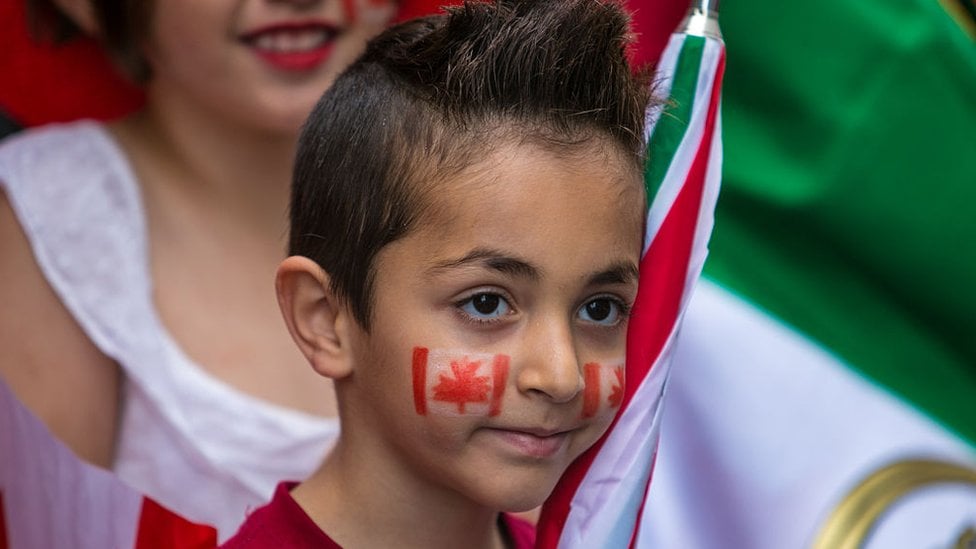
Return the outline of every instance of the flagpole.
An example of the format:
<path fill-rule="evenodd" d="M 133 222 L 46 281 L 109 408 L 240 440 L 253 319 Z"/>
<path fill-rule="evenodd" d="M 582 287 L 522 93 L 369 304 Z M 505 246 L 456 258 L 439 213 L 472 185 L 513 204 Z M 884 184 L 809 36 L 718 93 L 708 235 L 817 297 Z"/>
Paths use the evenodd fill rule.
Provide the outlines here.
<path fill-rule="evenodd" d="M 659 116 L 660 110 L 649 113 L 646 122 L 649 162 L 644 181 L 650 201 L 641 261 L 639 288 L 628 329 L 625 395 L 619 412 L 608 432 L 568 468 L 543 508 L 538 526 L 537 549 L 644 548 L 642 516 L 659 441 L 663 398 L 673 347 L 682 314 L 704 263 L 721 173 L 720 100 L 725 50 L 717 20 L 718 0 L 694 0 L 682 25 L 672 35 L 658 65 L 658 93 L 670 98 L 667 116 Z"/>
<path fill-rule="evenodd" d="M 688 14 L 679 26 L 676 32 L 697 36 L 703 36 L 713 38 L 718 40 L 722 40 L 722 35 L 718 20 L 718 7 L 721 0 L 693 0 L 690 8 Z"/>

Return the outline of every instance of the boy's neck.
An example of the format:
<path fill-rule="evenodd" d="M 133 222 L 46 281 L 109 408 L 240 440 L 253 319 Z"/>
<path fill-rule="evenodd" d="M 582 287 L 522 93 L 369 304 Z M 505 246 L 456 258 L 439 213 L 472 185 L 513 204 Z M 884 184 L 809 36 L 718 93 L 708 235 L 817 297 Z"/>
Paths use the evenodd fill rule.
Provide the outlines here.
<path fill-rule="evenodd" d="M 343 547 L 396 547 L 400 548 L 461 547 L 476 549 L 503 549 L 505 545 L 499 526 L 499 513 L 475 504 L 455 493 L 416 483 L 404 482 L 403 469 L 395 470 L 376 467 L 376 462 L 361 459 L 360 452 L 351 450 L 340 440 L 323 465 L 315 474 L 292 491 L 293 497 L 319 527 Z"/>

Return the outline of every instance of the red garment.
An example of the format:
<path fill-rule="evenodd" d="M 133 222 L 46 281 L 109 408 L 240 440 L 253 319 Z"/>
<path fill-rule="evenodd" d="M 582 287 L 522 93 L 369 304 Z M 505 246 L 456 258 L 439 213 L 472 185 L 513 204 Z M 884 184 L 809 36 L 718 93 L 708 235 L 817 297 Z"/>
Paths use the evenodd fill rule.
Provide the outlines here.
<path fill-rule="evenodd" d="M 510 514 L 503 513 L 502 518 L 509 537 L 510 545 L 513 549 L 529 549 L 534 548 L 536 539 L 536 526 L 525 520 Z"/>
<path fill-rule="evenodd" d="M 290 490 L 296 486 L 297 482 L 283 482 L 278 485 L 271 502 L 251 513 L 236 534 L 220 546 L 225 549 L 260 548 L 274 547 L 307 549 L 341 549 L 341 547 L 319 528 L 298 504 L 290 494 Z M 531 549 L 535 542 L 535 527 L 528 522 L 512 515 L 502 514 L 502 520 L 509 536 L 512 549 Z"/>

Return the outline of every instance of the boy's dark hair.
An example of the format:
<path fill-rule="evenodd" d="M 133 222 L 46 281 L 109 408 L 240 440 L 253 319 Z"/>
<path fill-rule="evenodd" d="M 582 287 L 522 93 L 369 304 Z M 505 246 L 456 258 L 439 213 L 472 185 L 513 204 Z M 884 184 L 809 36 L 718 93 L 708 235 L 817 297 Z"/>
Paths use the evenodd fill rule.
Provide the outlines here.
<path fill-rule="evenodd" d="M 114 1 L 90 0 L 92 12 L 99 29 L 98 39 L 122 73 L 136 84 L 146 83 L 150 75 L 150 67 L 140 48 L 140 40 L 149 34 L 150 17 L 154 1 L 148 0 L 118 0 Z M 28 26 L 34 39 L 40 41 L 49 41 L 56 44 L 61 44 L 81 34 L 81 29 L 50 0 L 26 0 Z"/>
<path fill-rule="evenodd" d="M 496 3 L 469 2 L 440 15 L 410 21 L 388 30 L 372 41 L 363 56 L 336 80 L 311 113 L 299 141 L 291 204 L 290 254 L 310 257 L 330 275 L 332 289 L 349 307 L 363 329 L 370 329 L 374 257 L 384 246 L 408 234 L 418 219 L 435 207 L 436 183 L 451 178 L 490 154 L 500 143 L 531 143 L 559 156 L 594 151 L 594 145 L 615 147 L 622 158 L 632 158 L 635 174 L 643 169 L 643 122 L 650 95 L 647 78 L 631 72 L 625 53 L 629 38 L 629 19 L 620 6 L 609 0 L 502 0 Z"/>

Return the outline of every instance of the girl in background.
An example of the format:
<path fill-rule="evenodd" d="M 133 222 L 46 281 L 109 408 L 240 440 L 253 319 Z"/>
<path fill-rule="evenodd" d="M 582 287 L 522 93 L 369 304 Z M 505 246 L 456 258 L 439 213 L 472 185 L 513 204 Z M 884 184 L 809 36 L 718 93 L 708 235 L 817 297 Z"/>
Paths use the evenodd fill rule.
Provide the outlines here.
<path fill-rule="evenodd" d="M 145 88 L 145 106 L 130 116 L 105 124 L 88 120 L 27 130 L 0 143 L 0 304 L 0 376 L 60 439 L 87 461 L 112 469 L 131 485 L 190 520 L 217 525 L 222 538 L 235 530 L 248 508 L 268 499 L 276 483 L 283 478 L 303 478 L 322 458 L 337 430 L 332 394 L 295 349 L 279 320 L 271 284 L 285 245 L 286 208 L 294 147 L 302 121 L 331 81 L 392 18 L 396 6 L 388 0 L 177 0 L 113 3 L 90 0 L 56 0 L 56 6 L 38 4 L 31 7 L 53 31 L 68 24 L 99 38 L 122 69 Z"/>

